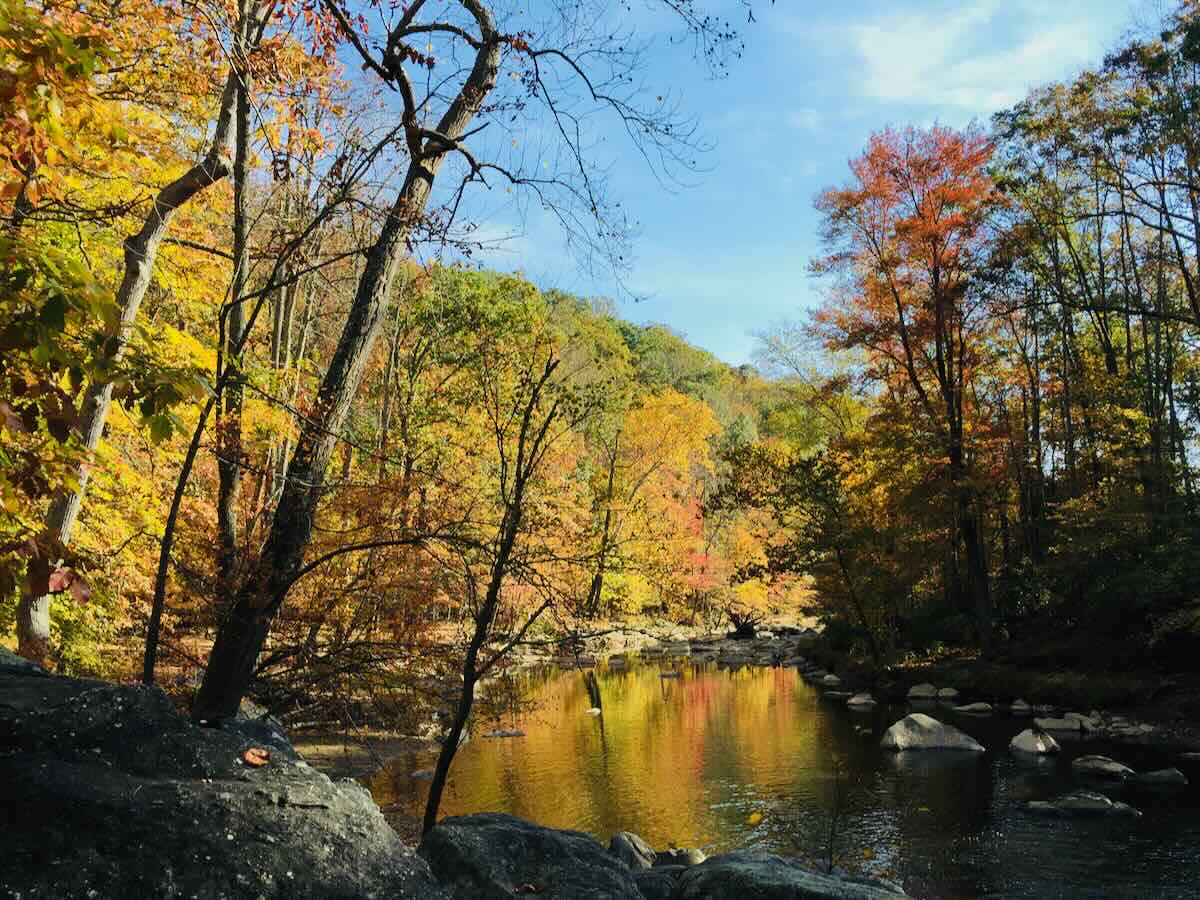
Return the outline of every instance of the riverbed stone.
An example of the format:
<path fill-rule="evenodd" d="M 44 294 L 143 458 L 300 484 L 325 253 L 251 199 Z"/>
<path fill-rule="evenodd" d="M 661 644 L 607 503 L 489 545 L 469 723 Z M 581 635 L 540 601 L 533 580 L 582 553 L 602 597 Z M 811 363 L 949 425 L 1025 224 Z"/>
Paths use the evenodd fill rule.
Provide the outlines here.
<path fill-rule="evenodd" d="M 1094 754 L 1078 757 L 1071 762 L 1071 769 L 1078 775 L 1094 778 L 1117 780 L 1123 780 L 1134 777 L 1136 773 L 1133 769 L 1108 757 Z"/>
<path fill-rule="evenodd" d="M 514 894 L 531 894 L 550 900 L 627 900 L 640 896 L 630 869 L 591 837 L 580 832 L 544 828 L 506 814 L 484 813 L 444 819 L 423 838 L 417 852 L 426 860 L 440 883 L 448 889 L 452 900 L 510 900 Z"/>
<path fill-rule="evenodd" d="M 1186 787 L 1190 784 L 1187 776 L 1177 768 L 1169 768 L 1145 772 L 1136 775 L 1136 782 L 1147 787 L 1164 788 Z"/>
<path fill-rule="evenodd" d="M 695 848 L 669 848 L 656 854 L 654 862 L 655 866 L 681 866 L 688 867 L 701 864 L 708 858 L 702 850 Z"/>
<path fill-rule="evenodd" d="M 851 708 L 864 709 L 868 709 L 877 705 L 877 702 L 870 693 L 860 693 L 852 696 L 847 700 L 847 706 Z"/>
<path fill-rule="evenodd" d="M 814 873 L 797 860 L 759 852 L 742 850 L 713 857 L 702 864 L 688 869 L 682 874 L 672 900 L 900 900 L 907 896 L 893 885 L 869 879 L 862 879 Z"/>
<path fill-rule="evenodd" d="M 1102 794 L 1091 791 L 1076 791 L 1050 801 L 1031 801 L 1025 805 L 1029 811 L 1040 814 L 1067 817 L 1141 817 L 1141 812 L 1126 803 L 1114 801 Z"/>
<path fill-rule="evenodd" d="M 991 705 L 985 702 L 976 702 L 970 704 L 955 706 L 954 711 L 961 714 L 974 715 L 990 715 L 993 711 Z"/>
<path fill-rule="evenodd" d="M 1070 732 L 1077 732 L 1081 730 L 1080 721 L 1077 719 L 1062 717 L 1039 717 L 1034 719 L 1034 724 L 1045 731 Z"/>
<path fill-rule="evenodd" d="M 932 684 L 928 683 L 924 683 L 913 686 L 909 690 L 906 697 L 910 700 L 928 701 L 937 699 L 938 692 L 938 688 Z"/>
<path fill-rule="evenodd" d="M 655 864 L 656 858 L 655 851 L 640 836 L 631 832 L 624 831 L 614 834 L 610 841 L 609 852 L 626 865 L 632 870 L 650 869 Z"/>
<path fill-rule="evenodd" d="M 1010 743 L 1010 749 L 1022 753 L 1042 755 L 1060 753 L 1060 747 L 1053 737 L 1045 733 L 1036 733 L 1030 729 L 1026 729 L 1014 737 Z"/>
<path fill-rule="evenodd" d="M 1032 708 L 1028 702 L 1023 699 L 1018 698 L 1011 703 L 1010 710 L 1011 714 L 1019 716 L 1029 716 L 1032 712 Z"/>
<path fill-rule="evenodd" d="M 821 683 L 823 686 L 835 688 L 840 686 L 842 682 L 838 676 L 834 674 L 828 674 L 821 678 Z"/>
<path fill-rule="evenodd" d="M 960 730 L 945 724 L 923 713 L 912 713 L 887 729 L 882 740 L 882 748 L 897 751 L 922 750 L 948 750 L 978 752 L 984 752 L 985 748 L 974 739 Z"/>
<path fill-rule="evenodd" d="M 939 701 L 948 703 L 957 700 L 959 696 L 959 691 L 951 687 L 938 689 L 937 698 Z"/>

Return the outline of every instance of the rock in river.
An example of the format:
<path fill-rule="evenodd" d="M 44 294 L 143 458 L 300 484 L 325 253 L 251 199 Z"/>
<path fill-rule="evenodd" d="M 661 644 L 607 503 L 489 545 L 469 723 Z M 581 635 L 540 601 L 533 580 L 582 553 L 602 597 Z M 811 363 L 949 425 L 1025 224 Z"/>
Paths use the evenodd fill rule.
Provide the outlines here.
<path fill-rule="evenodd" d="M 1142 813 L 1127 804 L 1113 801 L 1102 794 L 1089 791 L 1077 791 L 1051 801 L 1030 801 L 1026 807 L 1030 812 L 1068 817 L 1094 817 L 1111 816 L 1140 817 Z"/>
<path fill-rule="evenodd" d="M 978 702 L 954 707 L 954 711 L 961 714 L 974 715 L 989 715 L 993 712 L 991 705 L 985 702 Z"/>
<path fill-rule="evenodd" d="M 927 701 L 936 699 L 938 694 L 938 689 L 934 685 L 927 683 L 923 683 L 914 686 L 908 690 L 907 699 L 912 700 Z"/>
<path fill-rule="evenodd" d="M 706 861 L 707 857 L 702 850 L 691 848 L 671 848 L 657 853 L 654 864 L 656 866 L 683 866 L 688 867 L 698 865 Z"/>
<path fill-rule="evenodd" d="M 1060 749 L 1059 745 L 1048 733 L 1036 733 L 1030 729 L 1026 729 L 1014 737 L 1010 743 L 1010 749 L 1023 753 L 1043 755 L 1059 753 Z"/>
<path fill-rule="evenodd" d="M 853 708 L 870 708 L 876 706 L 877 702 L 871 694 L 867 693 L 860 693 L 854 695 L 847 700 L 847 706 Z"/>
<path fill-rule="evenodd" d="M 937 695 L 937 699 L 942 702 L 950 703 L 958 699 L 959 695 L 959 691 L 950 687 L 939 689 Z"/>
<path fill-rule="evenodd" d="M 548 900 L 627 900 L 640 896 L 630 869 L 586 834 L 541 827 L 505 814 L 488 813 L 444 819 L 422 839 L 418 852 L 426 860 L 441 884 L 448 886 L 452 900 L 510 900 L 516 894 L 540 895 Z"/>
<path fill-rule="evenodd" d="M 1072 770 L 1078 775 L 1095 778 L 1117 780 L 1122 780 L 1136 776 L 1133 769 L 1108 757 L 1097 755 L 1086 755 L 1077 758 L 1071 762 Z"/>
<path fill-rule="evenodd" d="M 1137 775 L 1136 780 L 1138 784 L 1150 787 L 1187 787 L 1189 782 L 1185 774 L 1177 768 L 1164 769 L 1146 772 Z"/>
<path fill-rule="evenodd" d="M 902 900 L 907 895 L 892 885 L 867 879 L 845 878 L 815 873 L 807 869 L 798 861 L 764 853 L 742 850 L 711 858 L 701 865 L 687 869 L 681 876 L 672 900 Z"/>
<path fill-rule="evenodd" d="M 968 735 L 953 727 L 942 723 L 923 713 L 913 713 L 893 725 L 885 732 L 882 742 L 883 748 L 899 751 L 916 750 L 936 750 L 940 749 L 977 752 L 984 752 L 985 748 Z"/>

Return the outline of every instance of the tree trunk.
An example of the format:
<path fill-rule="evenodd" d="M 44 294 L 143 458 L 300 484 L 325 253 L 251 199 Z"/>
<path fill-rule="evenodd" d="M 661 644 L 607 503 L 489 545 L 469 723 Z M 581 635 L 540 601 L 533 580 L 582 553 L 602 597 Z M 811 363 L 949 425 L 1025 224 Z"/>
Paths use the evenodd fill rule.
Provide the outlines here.
<path fill-rule="evenodd" d="M 224 364 L 228 372 L 222 403 L 217 406 L 217 459 L 219 480 L 217 504 L 218 546 L 217 592 L 219 601 L 234 587 L 238 554 L 238 515 L 242 466 L 242 408 L 243 404 L 242 361 L 246 323 L 243 302 L 249 267 L 247 203 L 251 74 L 245 62 L 249 42 L 247 38 L 254 26 L 243 5 L 234 61 L 239 74 L 236 92 L 236 145 L 234 162 L 233 265 L 228 313 L 224 335 Z"/>
<path fill-rule="evenodd" d="M 287 475 L 260 558 L 236 592 L 219 628 L 193 709 L 197 721 L 214 721 L 234 716 L 254 676 L 257 659 L 286 592 L 301 565 L 312 534 L 316 509 L 322 494 L 326 471 L 361 381 L 364 369 L 383 325 L 409 235 L 424 212 L 435 176 L 450 149 L 439 142 L 433 150 L 430 143 L 412 160 L 402 188 L 368 257 L 338 344 L 318 392 L 312 413 L 302 424 Z M 494 86 L 500 61 L 500 44 L 489 24 L 469 77 L 442 119 L 438 131 L 452 139 L 460 137 Z"/>
<path fill-rule="evenodd" d="M 124 246 L 124 274 L 115 299 L 121 313 L 111 336 L 116 339 L 115 354 L 120 354 L 151 281 L 159 246 L 176 211 L 208 187 L 224 178 L 229 172 L 228 146 L 231 135 L 237 77 L 231 69 L 223 90 L 214 137 L 207 155 L 184 174 L 159 192 L 140 230 L 126 239 Z M 18 653 L 31 659 L 43 659 L 50 646 L 50 597 L 36 597 L 23 594 L 17 612 Z M 87 387 L 80 417 L 82 445 L 89 454 L 98 447 L 111 405 L 113 386 L 112 382 L 96 382 Z M 89 468 L 85 463 L 77 472 L 77 490 L 59 494 L 52 502 L 45 521 L 45 530 L 65 544 L 70 542 L 88 480 Z"/>
<path fill-rule="evenodd" d="M 612 519 L 612 505 L 614 493 L 615 474 L 619 452 L 620 430 L 614 437 L 606 488 L 606 505 L 596 569 L 590 586 L 586 609 L 589 616 L 594 617 L 599 613 L 608 554 Z"/>

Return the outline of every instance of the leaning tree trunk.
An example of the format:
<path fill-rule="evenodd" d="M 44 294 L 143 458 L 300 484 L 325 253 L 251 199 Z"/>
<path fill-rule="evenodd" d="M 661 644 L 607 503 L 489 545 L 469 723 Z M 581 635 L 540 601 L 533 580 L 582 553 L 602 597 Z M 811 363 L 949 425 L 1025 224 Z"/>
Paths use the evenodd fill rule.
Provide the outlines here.
<path fill-rule="evenodd" d="M 124 274 L 115 299 L 121 314 L 111 334 L 116 340 L 115 353 L 120 353 L 151 281 L 159 246 L 176 211 L 207 188 L 225 177 L 229 170 L 228 147 L 232 132 L 236 74 L 231 70 L 223 90 L 214 137 L 205 158 L 159 192 L 140 230 L 124 242 Z M 45 660 L 50 646 L 50 597 L 23 594 L 17 610 L 17 629 L 20 654 L 34 660 Z M 45 521 L 45 531 L 65 545 L 70 542 L 88 479 L 88 467 L 83 464 L 76 473 L 77 489 L 58 494 L 52 502 Z M 82 444 L 89 454 L 98 447 L 111 405 L 113 386 L 112 382 L 96 382 L 88 386 L 80 415 Z"/>
<path fill-rule="evenodd" d="M 299 570 L 311 538 L 316 508 L 322 495 L 325 473 L 363 376 L 363 372 L 382 327 L 409 236 L 424 212 L 437 171 L 453 148 L 444 140 L 457 141 L 494 87 L 500 62 L 500 43 L 489 21 L 480 23 L 484 34 L 471 73 L 439 124 L 438 133 L 444 137 L 415 148 L 405 182 L 368 257 L 341 336 L 320 388 L 311 414 L 304 420 L 269 532 L 256 565 L 248 570 L 221 622 L 191 714 L 198 721 L 215 721 L 234 716 L 254 676 L 257 660 L 287 590 Z"/>
<path fill-rule="evenodd" d="M 242 414 L 243 400 L 242 367 L 245 339 L 246 319 L 243 300 L 249 272 L 248 218 L 247 213 L 248 163 L 251 121 L 250 112 L 251 72 L 248 64 L 249 36 L 254 24 L 243 1 L 235 53 L 235 65 L 239 75 L 236 93 L 236 133 L 233 175 L 234 201 L 232 237 L 233 263 L 228 312 L 222 331 L 227 383 L 222 401 L 217 408 L 217 458 L 219 478 L 217 513 L 219 551 L 217 584 L 219 598 L 223 598 L 232 587 L 237 563 L 238 512 L 242 471 Z"/>

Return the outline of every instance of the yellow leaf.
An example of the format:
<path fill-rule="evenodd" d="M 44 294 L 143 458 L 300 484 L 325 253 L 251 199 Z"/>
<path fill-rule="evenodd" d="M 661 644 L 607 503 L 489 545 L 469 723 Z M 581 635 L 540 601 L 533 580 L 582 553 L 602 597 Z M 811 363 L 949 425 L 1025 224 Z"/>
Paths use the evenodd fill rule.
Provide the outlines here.
<path fill-rule="evenodd" d="M 747 822 L 750 826 L 756 826 L 762 822 L 764 817 L 761 812 L 754 812 L 748 817 Z"/>

